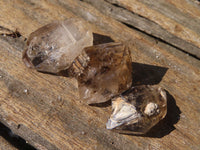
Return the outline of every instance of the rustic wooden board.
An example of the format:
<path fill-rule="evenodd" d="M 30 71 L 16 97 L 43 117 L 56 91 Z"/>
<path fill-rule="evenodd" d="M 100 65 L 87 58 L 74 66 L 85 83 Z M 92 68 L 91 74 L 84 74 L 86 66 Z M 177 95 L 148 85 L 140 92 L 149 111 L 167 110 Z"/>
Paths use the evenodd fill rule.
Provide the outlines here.
<path fill-rule="evenodd" d="M 0 141 L 1 145 L 0 149 L 3 150 L 9 150 L 7 149 L 12 150 L 17 150 L 17 148 L 13 147 L 15 146 L 10 145 L 10 143 L 4 139 L 4 138 L 0 136 Z"/>
<path fill-rule="evenodd" d="M 0 121 L 12 130 L 16 134 L 23 138 L 37 149 L 199 149 L 200 145 L 199 141 L 200 137 L 200 120 L 199 116 L 200 112 L 200 91 L 199 87 L 200 83 L 200 64 L 199 60 L 184 53 L 175 47 L 169 45 L 133 29 L 122 23 L 103 13 L 90 4 L 77 0 L 26 1 L 20 0 L 4 0 L 0 2 L 0 24 L 3 28 L 1 33 L 17 30 L 22 36 L 18 38 L 14 38 L 10 36 L 1 36 L 0 39 L 0 98 Z M 89 26 L 96 33 L 108 35 L 114 40 L 124 42 L 129 45 L 132 53 L 133 63 L 133 85 L 148 84 L 159 84 L 168 91 L 168 112 L 167 117 L 146 136 L 139 136 L 121 135 L 105 129 L 105 124 L 111 112 L 111 106 L 100 107 L 89 106 L 82 102 L 77 90 L 77 81 L 74 79 L 42 73 L 26 68 L 21 59 L 21 53 L 25 43 L 24 39 L 33 31 L 45 24 L 54 20 L 62 20 L 73 16 L 77 16 L 89 22 Z M 175 35 L 186 42 L 188 42 L 183 35 Z M 199 42 L 191 41 L 192 45 L 198 47 Z"/>
<path fill-rule="evenodd" d="M 158 1 L 150 0 L 149 1 L 143 0 L 140 1 L 136 0 L 106 0 L 118 6 L 119 7 L 123 7 L 127 9 L 125 10 L 121 8 L 114 7 L 106 2 L 101 6 L 99 1 L 84 0 L 91 3 L 96 7 L 101 10 L 102 6 L 105 7 L 110 7 L 107 12 L 105 10 L 104 13 L 112 16 L 118 20 L 136 28 L 144 32 L 162 40 L 198 58 L 200 58 L 200 54 L 199 50 L 200 46 L 200 5 L 191 2 L 186 0 L 167 0 L 169 1 L 162 0 Z M 122 10 L 125 13 L 121 13 Z"/>
<path fill-rule="evenodd" d="M 1 123 L 0 124 L 0 149 L 3 150 L 15 150 L 19 149 L 24 150 L 28 149 L 29 150 L 35 150 L 35 148 L 28 144 L 27 144 L 25 140 L 16 135 L 7 127 Z"/>

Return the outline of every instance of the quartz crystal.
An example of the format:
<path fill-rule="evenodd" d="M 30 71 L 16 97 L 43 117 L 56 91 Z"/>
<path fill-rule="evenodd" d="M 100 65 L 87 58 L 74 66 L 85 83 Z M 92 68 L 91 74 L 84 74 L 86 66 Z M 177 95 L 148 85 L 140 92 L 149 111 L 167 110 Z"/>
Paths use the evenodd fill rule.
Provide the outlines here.
<path fill-rule="evenodd" d="M 70 75 L 76 76 L 78 80 L 80 97 L 89 104 L 101 103 L 105 102 L 109 100 L 114 96 L 118 95 L 125 91 L 129 89 L 132 83 L 132 63 L 129 49 L 124 45 L 120 43 L 106 43 L 85 48 L 82 54 L 78 56 L 69 69 Z"/>
<path fill-rule="evenodd" d="M 101 43 L 108 40 L 112 41 L 112 39 L 104 36 L 104 39 L 96 33 L 96 43 L 93 39 L 93 35 L 87 26 L 85 22 L 77 18 L 71 18 L 64 21 L 56 21 L 40 28 L 31 34 L 27 41 L 27 46 L 23 53 L 23 60 L 27 67 L 35 68 L 37 71 L 52 73 L 61 75 L 63 73 L 73 77 L 77 78 L 78 82 L 80 97 L 82 99 L 89 104 L 94 104 L 107 102 L 108 100 L 112 100 L 112 107 L 113 111 L 106 125 L 107 129 L 115 130 L 121 133 L 126 133 L 143 134 L 148 131 L 162 119 L 164 118 L 167 112 L 167 103 L 166 92 L 159 87 L 155 86 L 137 86 L 131 88 L 132 82 L 132 62 L 129 49 L 121 43 L 115 43 L 115 42 L 100 44 Z M 92 43 L 100 45 L 91 46 L 94 44 Z"/>
<path fill-rule="evenodd" d="M 27 43 L 27 47 L 23 53 L 23 60 L 27 66 L 37 69 L 39 71 L 53 73 L 57 73 L 68 68 L 74 60 L 82 51 L 85 47 L 93 45 L 93 36 L 91 31 L 87 27 L 86 23 L 77 18 L 71 18 L 64 21 L 56 21 L 52 23 L 46 25 L 40 28 L 34 32 L 30 34 Z"/>
<path fill-rule="evenodd" d="M 111 129 L 121 133 L 131 134 L 129 133 L 137 134 L 144 134 L 147 132 L 162 119 L 164 118 L 167 112 L 167 101 L 166 92 L 159 87 L 155 86 L 136 86 L 127 91 L 120 96 L 116 97 L 112 100 L 112 106 L 113 112 L 111 116 L 106 125 L 107 129 Z"/>

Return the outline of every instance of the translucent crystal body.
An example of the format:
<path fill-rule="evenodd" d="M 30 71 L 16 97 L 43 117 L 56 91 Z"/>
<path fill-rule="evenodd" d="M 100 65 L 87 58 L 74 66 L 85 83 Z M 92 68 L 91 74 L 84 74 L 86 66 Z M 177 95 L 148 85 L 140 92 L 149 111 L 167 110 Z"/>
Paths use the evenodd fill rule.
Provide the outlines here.
<path fill-rule="evenodd" d="M 23 54 L 23 60 L 28 67 L 33 67 L 39 71 L 53 73 L 58 73 L 59 71 L 67 69 L 78 55 L 81 53 L 84 47 L 91 46 L 93 43 L 93 38 L 92 33 L 85 24 L 84 22 L 77 18 L 71 18 L 64 21 L 56 21 L 40 28 L 34 32 L 30 34 L 27 43 L 27 47 Z"/>
<path fill-rule="evenodd" d="M 130 88 L 132 81 L 132 67 L 131 63 L 132 63 L 129 49 L 121 43 L 106 43 L 85 48 L 83 53 L 75 60 L 70 69 L 70 74 L 71 74 L 77 77 L 79 86 L 80 97 L 85 100 L 89 104 L 99 103 L 106 102 L 114 96 L 120 94 Z"/>
<path fill-rule="evenodd" d="M 120 96 L 113 99 L 112 104 L 113 113 L 112 114 L 106 125 L 107 129 L 111 129 L 121 133 L 146 134 L 145 133 L 147 132 L 162 119 L 164 118 L 167 112 L 167 103 L 166 92 L 159 87 L 155 86 L 138 86 L 129 90 Z"/>
<path fill-rule="evenodd" d="M 111 43 L 99 44 L 106 41 L 112 41 L 112 39 L 106 38 L 103 39 L 102 36 L 96 36 L 97 41 L 93 41 L 93 37 L 92 33 L 84 22 L 77 18 L 71 18 L 64 21 L 56 21 L 40 28 L 31 34 L 27 42 L 27 46 L 23 53 L 23 60 L 26 66 L 34 68 L 39 71 L 53 73 L 66 74 L 77 78 L 78 82 L 80 96 L 86 103 L 91 104 L 103 103 L 111 99 L 112 99 L 112 106 L 113 112 L 106 125 L 107 129 L 115 130 L 121 133 L 126 133 L 143 134 L 147 132 L 162 119 L 164 118 L 167 112 L 167 100 L 165 91 L 156 86 L 137 86 L 131 88 L 132 80 L 132 62 L 129 49 L 121 43 Z M 94 44 L 92 43 L 100 45 L 91 46 Z"/>

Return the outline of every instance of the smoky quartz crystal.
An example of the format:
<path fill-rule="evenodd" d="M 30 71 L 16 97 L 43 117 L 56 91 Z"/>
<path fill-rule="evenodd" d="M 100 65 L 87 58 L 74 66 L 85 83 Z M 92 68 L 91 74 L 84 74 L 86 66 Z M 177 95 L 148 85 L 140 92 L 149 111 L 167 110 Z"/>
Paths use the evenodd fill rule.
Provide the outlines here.
<path fill-rule="evenodd" d="M 30 34 L 27 43 L 26 49 L 24 50 L 22 59 L 27 67 L 34 68 L 39 71 L 57 74 L 61 73 L 63 70 L 68 75 L 77 79 L 79 88 L 80 98 L 83 101 L 88 104 L 104 103 L 110 100 L 112 101 L 112 107 L 113 111 L 106 125 L 107 129 L 116 131 L 122 133 L 145 134 L 147 132 L 162 119 L 164 118 L 167 112 L 167 101 L 166 92 L 161 88 L 157 86 L 146 86 L 144 85 L 132 87 L 132 63 L 130 50 L 127 46 L 121 43 L 113 42 L 95 45 L 94 44 L 92 30 L 87 25 L 87 23 L 77 18 L 71 18 L 64 21 L 55 21 L 42 27 Z"/>
<path fill-rule="evenodd" d="M 91 31 L 87 27 L 86 23 L 77 18 L 71 18 L 64 21 L 55 21 L 42 27 L 30 34 L 27 42 L 27 46 L 23 53 L 23 60 L 27 67 L 32 67 L 39 71 L 51 73 L 57 73 L 63 70 L 68 69 L 71 64 L 74 60 L 82 51 L 85 47 L 93 45 L 93 36 Z"/>
<path fill-rule="evenodd" d="M 144 134 L 147 132 L 162 119 L 164 118 L 167 112 L 167 100 L 166 93 L 164 90 L 157 86 L 136 86 L 127 91 L 120 96 L 113 99 L 112 104 L 113 113 L 112 114 L 106 125 L 107 129 L 109 129 L 114 130 L 120 133 L 132 134 Z"/>
<path fill-rule="evenodd" d="M 109 100 L 113 97 L 120 94 L 125 91 L 129 89 L 132 83 L 132 64 L 130 52 L 128 48 L 124 45 L 120 43 L 106 43 L 85 48 L 82 54 L 77 57 L 69 70 L 70 74 L 77 77 L 79 86 L 80 97 L 89 104 L 100 103 L 105 102 Z"/>

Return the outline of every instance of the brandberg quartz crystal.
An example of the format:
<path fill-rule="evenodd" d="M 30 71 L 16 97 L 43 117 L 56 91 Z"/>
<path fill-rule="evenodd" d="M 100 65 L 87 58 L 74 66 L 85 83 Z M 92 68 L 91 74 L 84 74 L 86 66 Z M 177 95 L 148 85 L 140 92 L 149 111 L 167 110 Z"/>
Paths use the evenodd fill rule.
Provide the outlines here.
<path fill-rule="evenodd" d="M 53 73 L 58 73 L 59 71 L 67 69 L 78 55 L 82 52 L 83 48 L 88 46 L 92 46 L 93 42 L 93 37 L 92 33 L 85 24 L 86 23 L 77 18 L 71 18 L 64 21 L 56 21 L 52 23 L 46 25 L 40 28 L 34 32 L 30 34 L 27 43 L 27 47 L 23 54 L 23 60 L 27 66 L 37 69 L 39 71 Z"/>
<path fill-rule="evenodd" d="M 114 96 L 118 95 L 130 88 L 132 81 L 132 63 L 129 49 L 124 45 L 120 43 L 106 43 L 85 48 L 83 54 L 77 57 L 72 65 L 69 70 L 70 74 L 77 77 L 79 86 L 79 90 L 81 99 L 85 100 L 88 104 L 101 103 L 105 102 L 109 100 Z"/>
<path fill-rule="evenodd" d="M 162 119 L 164 118 L 167 112 L 167 101 L 166 92 L 159 87 L 155 86 L 137 86 L 127 91 L 123 94 L 113 99 L 112 104 L 113 113 L 112 114 L 106 125 L 107 129 L 111 129 L 117 131 L 121 133 L 125 133 L 130 134 L 128 133 L 139 134 L 144 134 L 148 131 Z"/>
<path fill-rule="evenodd" d="M 93 36 L 91 31 L 84 22 L 77 18 L 71 18 L 64 21 L 56 21 L 47 25 L 46 25 L 32 33 L 28 39 L 26 48 L 23 53 L 23 60 L 27 67 L 34 68 L 39 71 L 57 74 L 65 73 L 68 75 L 77 79 L 79 88 L 80 98 L 88 104 L 94 104 L 107 102 L 108 100 L 112 100 L 112 107 L 113 111 L 106 125 L 107 129 L 114 130 L 123 133 L 144 134 L 147 132 L 162 119 L 164 118 L 167 112 L 167 101 L 166 92 L 159 87 L 155 86 L 141 86 L 131 87 L 132 83 L 132 62 L 129 49 L 123 44 L 114 42 L 101 44 L 93 41 Z M 93 43 L 100 44 L 98 45 L 93 45 Z M 103 41 L 100 37 L 100 41 Z"/>

